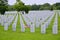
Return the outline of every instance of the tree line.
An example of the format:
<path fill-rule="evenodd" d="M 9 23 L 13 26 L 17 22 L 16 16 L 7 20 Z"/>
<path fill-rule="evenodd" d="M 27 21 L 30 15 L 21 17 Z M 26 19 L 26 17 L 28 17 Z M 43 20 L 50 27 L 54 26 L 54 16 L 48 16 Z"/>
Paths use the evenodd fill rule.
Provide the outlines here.
<path fill-rule="evenodd" d="M 55 10 L 60 10 L 60 3 L 56 3 L 51 5 L 48 3 L 47 3 L 40 5 L 35 5 L 37 4 L 31 5 L 25 5 L 22 1 L 18 0 L 17 1 L 14 5 L 8 5 L 7 1 L 8 2 L 9 1 L 5 0 L 7 2 L 5 2 L 1 0 L 0 1 L 0 13 L 3 14 L 4 14 L 5 11 L 19 11 L 17 12 L 21 11 L 25 11 L 27 14 L 29 11 L 30 10 L 52 10 L 50 11 Z"/>

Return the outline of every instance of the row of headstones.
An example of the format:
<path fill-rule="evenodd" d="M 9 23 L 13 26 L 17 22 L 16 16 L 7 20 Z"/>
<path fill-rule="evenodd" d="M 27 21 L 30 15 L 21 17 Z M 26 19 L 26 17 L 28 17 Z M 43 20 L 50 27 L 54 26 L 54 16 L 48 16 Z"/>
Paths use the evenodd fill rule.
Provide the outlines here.
<path fill-rule="evenodd" d="M 18 13 L 15 19 L 13 25 L 12 23 L 12 27 L 13 31 L 16 31 L 17 22 L 18 18 Z"/>
<path fill-rule="evenodd" d="M 45 23 L 41 25 L 41 33 L 44 34 L 46 33 L 46 29 L 48 28 L 51 21 L 54 16 L 54 13 L 47 21 L 46 23 L 45 21 Z"/>
<path fill-rule="evenodd" d="M 9 18 L 5 15 L 0 15 L 0 23 L 3 27 L 4 25 L 8 20 L 5 19 Z"/>
<path fill-rule="evenodd" d="M 58 34 L 58 14 L 56 12 L 56 14 L 53 27 L 53 34 Z"/>
<path fill-rule="evenodd" d="M 46 17 L 43 21 L 38 19 L 41 19 L 39 18 L 38 17 L 33 19 L 35 21 L 32 22 L 33 21 L 29 21 L 32 19 L 30 19 L 25 16 L 24 17 L 25 20 L 28 25 L 30 24 L 31 26 L 31 22 L 34 23 L 35 23 L 35 25 L 38 29 L 39 25 L 40 27 L 41 21 L 43 22 L 50 16 L 52 16 L 50 15 L 47 17 Z M 29 20 L 28 20 L 28 19 L 29 19 Z"/>
<path fill-rule="evenodd" d="M 41 33 L 46 33 L 46 27 L 47 29 L 50 22 L 54 15 L 53 14 L 51 18 L 50 16 L 50 19 L 43 25 L 41 25 Z M 23 32 L 25 32 L 25 26 L 24 28 L 25 25 L 23 21 L 21 15 L 20 18 L 21 30 Z M 16 27 L 18 16 L 19 15 L 17 15 L 15 20 L 12 26 L 13 31 L 16 31 Z M 35 27 L 33 22 L 30 26 L 30 30 L 31 32 L 35 32 Z"/>
<path fill-rule="evenodd" d="M 12 15 L 6 16 L 8 15 L 4 15 L 2 16 L 1 14 L 0 19 L 0 23 L 4 28 L 4 30 L 8 30 L 8 28 L 12 22 L 15 16 L 14 14 L 14 16 Z"/>
<path fill-rule="evenodd" d="M 32 23 L 30 22 L 36 23 L 36 27 L 40 27 L 39 26 L 42 20 L 43 23 L 48 17 L 49 17 L 53 14 L 52 13 L 48 14 L 49 13 L 44 13 L 44 16 L 43 14 L 41 18 L 41 13 L 38 13 L 38 15 L 34 15 L 36 14 L 32 15 L 33 17 L 32 16 L 31 18 L 31 14 L 26 15 L 28 14 L 23 15 L 25 20 L 26 21 L 28 25 Z M 40 14 L 40 15 L 39 16 L 39 14 Z"/>
<path fill-rule="evenodd" d="M 16 31 L 17 22 L 18 18 L 18 14 L 17 14 L 15 19 L 13 23 L 12 24 L 12 30 L 15 31 Z M 4 28 L 5 31 L 9 30 L 8 29 L 7 23 L 6 26 Z"/>
<path fill-rule="evenodd" d="M 13 15 L 17 14 L 17 11 L 7 11 L 6 10 L 5 15 L 10 14 L 8 15 L 15 14 Z"/>
<path fill-rule="evenodd" d="M 54 13 L 49 19 L 49 20 L 42 25 L 41 26 L 41 33 L 45 34 L 46 32 L 46 27 L 47 29 L 49 24 L 50 24 L 52 17 L 53 19 Z M 20 20 L 21 28 L 21 32 L 25 32 L 25 26 L 24 28 L 25 25 L 22 19 L 22 16 L 20 14 Z M 12 27 L 13 31 L 16 31 L 16 27 L 18 16 L 19 15 L 17 15 Z M 35 29 L 34 24 L 35 23 L 31 24 L 30 29 L 31 32 L 35 32 Z M 52 29 L 55 30 L 55 28 Z M 53 32 L 54 32 L 54 31 L 53 30 Z"/>
<path fill-rule="evenodd" d="M 58 14 L 60 17 L 60 10 L 54 10 L 54 12 Z"/>
<path fill-rule="evenodd" d="M 8 28 L 14 19 L 13 16 L 11 20 L 8 25 L 8 23 L 5 24 L 4 29 L 4 30 L 8 30 Z"/>
<path fill-rule="evenodd" d="M 13 24 L 12 25 L 12 30 L 15 31 L 16 31 L 16 27 L 18 16 L 19 15 L 17 15 L 15 20 Z M 20 15 L 20 19 L 21 27 L 21 31 L 25 29 L 26 28 L 22 26 L 25 26 L 21 16 Z M 34 23 L 32 24 L 30 24 L 31 31 L 31 33 L 33 29 L 34 31 Z M 8 26 L 6 26 L 5 25 L 4 30 L 8 30 Z M 33 24 L 33 28 L 31 27 Z"/>
<path fill-rule="evenodd" d="M 54 14 L 47 20 L 49 21 L 45 22 L 42 26 L 41 24 L 41 33 L 44 34 L 46 33 L 46 28 L 48 28 L 48 26 L 50 23 L 55 14 Z M 57 21 L 58 23 L 58 19 L 56 18 L 58 18 L 56 13 L 55 21 L 54 22 L 54 26 L 52 28 L 52 33 L 54 34 L 58 34 L 58 28 L 57 30 L 58 25 Z M 31 32 L 35 32 L 35 29 L 34 24 L 35 23 L 31 24 L 30 29 Z M 25 26 L 22 20 L 19 21 L 23 24 L 21 24 L 22 29 L 21 27 L 23 33 L 25 30 L 24 26 Z M 22 18 L 21 17 L 21 19 L 22 19 Z M 55 24 L 56 24 L 56 25 L 55 26 Z"/>
<path fill-rule="evenodd" d="M 52 15 L 48 20 L 49 21 L 45 22 L 43 25 L 41 25 L 41 33 L 44 34 L 46 33 L 46 30 L 48 28 L 48 26 L 50 23 L 55 14 Z M 22 20 L 22 17 L 20 21 L 21 22 L 21 30 L 22 32 L 25 32 L 25 27 L 24 27 L 25 26 Z M 31 32 L 35 32 L 35 26 L 34 26 L 34 23 L 30 25 L 30 30 Z M 54 25 L 52 29 L 53 34 L 57 34 L 56 32 L 59 30 Z M 55 19 L 56 21 L 55 22 L 57 21 L 57 15 Z M 57 24 L 57 25 L 59 25 Z M 58 27 L 58 26 L 57 26 Z M 57 30 L 57 31 L 56 30 Z"/>
<path fill-rule="evenodd" d="M 5 23 L 4 28 L 5 32 L 6 30 L 7 32 L 8 28 L 13 21 L 16 15 L 12 16 L 11 15 L 9 19 L 8 17 L 9 22 Z M 16 21 L 15 19 L 15 21 L 14 24 Z"/>
<path fill-rule="evenodd" d="M 32 22 L 32 25 L 30 20 L 28 16 L 25 15 L 23 15 L 26 22 L 27 22 L 28 27 L 30 27 L 31 28 L 31 30 L 34 30 L 35 28 L 34 27 L 35 27 L 35 23 L 36 23 L 36 21 Z M 38 23 L 38 25 L 37 24 L 36 25 L 39 26 L 41 22 Z M 33 26 L 33 28 L 31 26 Z M 23 27 L 25 29 L 25 28 Z M 51 16 L 51 15 L 50 15 Z M 35 20 L 36 20 L 36 19 Z M 21 23 L 22 23 L 22 22 Z M 22 24 L 21 24 L 22 25 Z M 32 32 L 32 31 L 31 32 Z"/>
<path fill-rule="evenodd" d="M 31 20 L 32 18 L 31 22 L 32 20 L 35 21 L 34 19 L 36 19 L 36 24 L 39 25 L 40 23 L 40 19 L 43 19 L 43 21 L 48 18 L 48 16 L 52 13 L 49 14 L 45 12 L 43 16 L 42 17 L 40 16 L 42 14 L 39 13 L 37 14 L 41 14 L 39 15 L 36 15 L 35 13 L 35 17 L 37 18 L 30 17 Z M 9 15 L 10 12 L 7 12 Z M 11 13 L 15 13 L 13 12 L 11 12 Z M 38 18 L 37 16 L 38 16 L 40 17 Z M 36 27 L 38 27 L 37 25 Z M 16 13 L 17 13 L 17 12 L 16 11 Z M 47 14 L 49 15 L 46 15 Z M 28 16 L 29 16 L 29 15 L 28 14 Z M 46 18 L 46 16 L 47 16 L 47 17 Z M 39 21 L 38 22 L 38 20 L 39 20 Z"/>

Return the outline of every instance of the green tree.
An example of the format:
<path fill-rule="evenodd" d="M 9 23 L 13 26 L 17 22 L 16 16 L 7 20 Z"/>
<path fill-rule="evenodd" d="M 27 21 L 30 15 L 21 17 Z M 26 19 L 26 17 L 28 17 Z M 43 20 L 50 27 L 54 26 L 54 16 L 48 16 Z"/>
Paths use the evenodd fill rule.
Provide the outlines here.
<path fill-rule="evenodd" d="M 25 11 L 27 14 L 30 8 L 29 7 L 29 6 L 24 5 L 24 3 L 22 1 L 18 0 L 14 6 L 15 10 L 19 11 L 17 12 L 21 11 Z"/>
<path fill-rule="evenodd" d="M 24 10 L 27 14 L 29 11 L 30 9 L 31 11 L 31 7 L 29 5 L 25 5 Z"/>
<path fill-rule="evenodd" d="M 17 2 L 14 6 L 14 7 L 17 11 L 21 11 L 21 7 L 22 9 L 24 7 L 24 3 L 23 3 L 21 1 Z"/>
<path fill-rule="evenodd" d="M 51 6 L 53 6 L 53 10 L 60 10 L 60 3 L 56 3 Z"/>
<path fill-rule="evenodd" d="M 7 11 L 8 7 L 8 1 L 6 0 L 0 0 L 0 13 L 2 14 L 6 13 L 4 12 Z"/>
<path fill-rule="evenodd" d="M 37 5 L 35 4 L 31 6 L 31 10 L 39 10 L 40 6 L 41 5 Z"/>
<path fill-rule="evenodd" d="M 50 10 L 51 9 L 51 5 L 48 3 L 44 3 L 46 4 L 41 5 L 40 10 Z"/>

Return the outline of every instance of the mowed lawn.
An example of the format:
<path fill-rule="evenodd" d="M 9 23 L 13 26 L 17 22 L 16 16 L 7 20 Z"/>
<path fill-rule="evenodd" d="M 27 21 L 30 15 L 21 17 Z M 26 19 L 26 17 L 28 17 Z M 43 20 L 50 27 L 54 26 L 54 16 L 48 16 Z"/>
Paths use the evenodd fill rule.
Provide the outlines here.
<path fill-rule="evenodd" d="M 51 21 L 51 24 L 50 22 L 49 26 L 46 31 L 46 34 L 41 34 L 40 29 L 41 28 L 36 28 L 36 31 L 33 33 L 31 33 L 29 28 L 26 28 L 26 32 L 21 32 L 20 23 L 20 17 L 18 15 L 18 19 L 16 32 L 13 32 L 12 29 L 12 25 L 14 21 L 12 23 L 9 27 L 9 30 L 8 31 L 4 31 L 4 27 L 0 25 L 0 40 L 60 40 L 60 17 L 58 15 L 58 34 L 54 34 L 56 35 L 52 34 L 52 29 L 55 17 L 55 15 Z"/>

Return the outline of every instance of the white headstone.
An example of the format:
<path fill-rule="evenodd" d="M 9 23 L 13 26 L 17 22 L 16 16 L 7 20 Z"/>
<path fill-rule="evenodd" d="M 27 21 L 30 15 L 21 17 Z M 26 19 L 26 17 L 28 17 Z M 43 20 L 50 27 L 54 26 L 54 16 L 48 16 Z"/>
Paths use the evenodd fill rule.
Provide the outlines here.
<path fill-rule="evenodd" d="M 44 24 L 45 25 L 41 25 L 41 33 L 44 34 L 46 33 L 46 25 Z"/>
<path fill-rule="evenodd" d="M 58 34 L 58 17 L 57 16 L 59 15 L 56 14 L 53 27 L 53 31 L 52 29 L 53 34 Z"/>
<path fill-rule="evenodd" d="M 12 30 L 15 31 L 16 31 L 16 24 L 15 22 L 12 26 Z"/>
<path fill-rule="evenodd" d="M 57 25 L 54 25 L 53 29 L 52 33 L 53 31 L 53 34 L 58 34 L 58 30 Z"/>
<path fill-rule="evenodd" d="M 22 16 L 20 14 L 20 22 L 21 28 L 21 32 L 25 32 L 25 28 L 24 25 L 25 27 L 23 20 L 22 21 Z"/>
<path fill-rule="evenodd" d="M 5 23 L 4 28 L 5 31 L 9 30 L 8 29 L 8 23 Z"/>
<path fill-rule="evenodd" d="M 35 30 L 34 23 L 32 23 L 30 27 L 30 32 L 35 32 Z"/>

